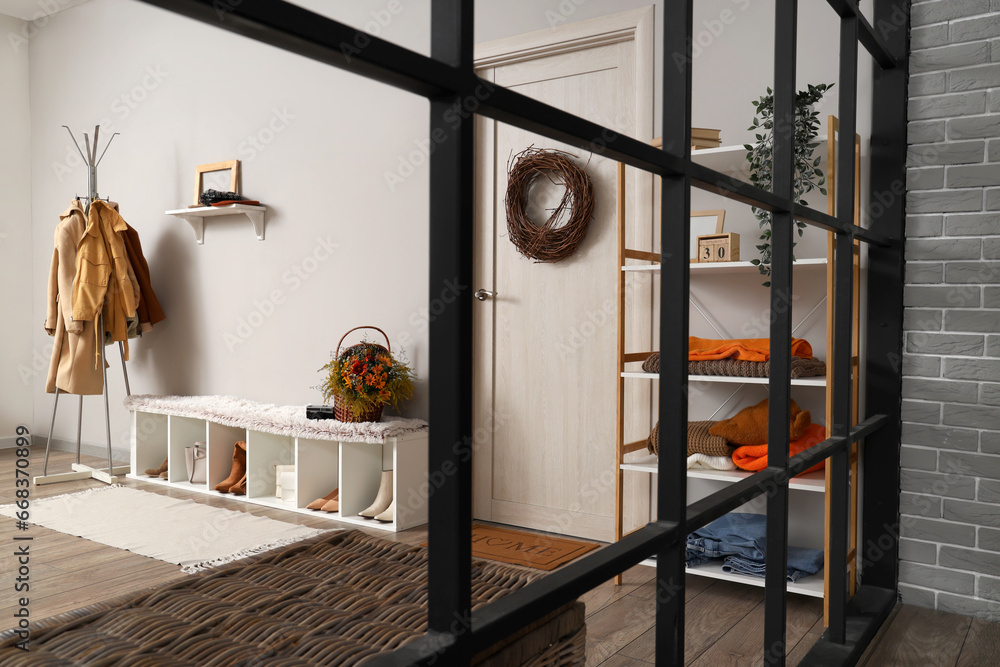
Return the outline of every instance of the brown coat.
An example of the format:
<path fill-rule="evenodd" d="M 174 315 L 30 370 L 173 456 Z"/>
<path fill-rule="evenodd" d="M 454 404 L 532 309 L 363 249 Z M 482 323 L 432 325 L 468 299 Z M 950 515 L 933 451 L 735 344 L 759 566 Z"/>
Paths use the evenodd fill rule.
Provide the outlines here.
<path fill-rule="evenodd" d="M 137 302 L 139 298 L 139 287 L 127 258 L 121 232 L 126 231 L 127 225 L 112 205 L 96 199 L 91 205 L 85 232 L 77 248 L 75 280 L 73 286 L 72 308 L 74 321 L 95 322 L 102 313 L 104 317 L 104 328 L 111 333 L 111 340 L 125 342 L 125 358 L 128 359 L 127 324 L 126 318 L 135 316 Z M 94 366 L 98 365 L 99 356 L 96 346 L 100 341 L 95 341 Z"/>
<path fill-rule="evenodd" d="M 72 317 L 72 289 L 76 271 L 77 245 L 85 234 L 86 222 L 81 203 L 77 200 L 59 216 L 61 220 L 54 233 L 54 248 L 48 284 L 47 315 L 44 327 L 47 333 L 55 338 L 46 385 L 46 392 L 53 393 L 57 387 L 64 392 L 82 395 L 102 394 L 103 389 L 102 369 L 95 369 L 92 360 L 96 352 L 95 345 L 94 322 L 75 321 Z"/>
<path fill-rule="evenodd" d="M 138 233 L 131 226 L 126 224 L 126 230 L 122 235 L 127 255 L 139 286 L 140 297 L 137 310 L 141 332 L 149 332 L 155 324 L 165 319 L 165 315 L 155 294 L 152 289 L 149 268 L 142 251 Z"/>

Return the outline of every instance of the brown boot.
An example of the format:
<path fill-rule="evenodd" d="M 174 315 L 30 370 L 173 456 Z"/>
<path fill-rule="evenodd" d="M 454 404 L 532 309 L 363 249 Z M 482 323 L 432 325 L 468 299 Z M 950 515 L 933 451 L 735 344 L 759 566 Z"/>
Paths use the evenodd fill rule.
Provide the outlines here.
<path fill-rule="evenodd" d="M 230 488 L 246 477 L 246 441 L 239 441 L 234 444 L 233 463 L 231 473 L 225 480 L 215 486 L 215 490 L 224 493 L 230 492 Z"/>
<path fill-rule="evenodd" d="M 158 468 L 145 469 L 145 474 L 152 477 L 159 477 L 163 473 L 167 472 L 168 468 L 168 460 L 169 459 L 165 458 Z"/>
<path fill-rule="evenodd" d="M 247 491 L 247 485 L 246 487 L 247 477 L 245 473 L 243 476 L 237 483 L 230 487 L 229 491 L 232 495 L 239 496 L 246 495 Z"/>

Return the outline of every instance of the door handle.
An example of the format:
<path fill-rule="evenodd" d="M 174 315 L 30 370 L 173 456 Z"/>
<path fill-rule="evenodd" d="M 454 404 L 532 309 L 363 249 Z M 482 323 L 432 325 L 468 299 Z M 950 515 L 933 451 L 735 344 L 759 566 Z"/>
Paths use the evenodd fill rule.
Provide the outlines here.
<path fill-rule="evenodd" d="M 488 298 L 496 297 L 496 292 L 491 291 L 483 289 L 479 289 L 474 293 L 474 297 L 480 301 L 484 301 Z"/>

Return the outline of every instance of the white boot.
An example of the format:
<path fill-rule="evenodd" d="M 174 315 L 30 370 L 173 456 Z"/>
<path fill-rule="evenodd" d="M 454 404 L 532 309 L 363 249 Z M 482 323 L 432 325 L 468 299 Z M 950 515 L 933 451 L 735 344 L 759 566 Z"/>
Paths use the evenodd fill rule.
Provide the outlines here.
<path fill-rule="evenodd" d="M 395 503 L 394 499 L 387 509 L 383 512 L 375 516 L 374 519 L 381 522 L 392 522 L 394 519 Z"/>
<path fill-rule="evenodd" d="M 373 518 L 387 510 L 393 501 L 393 471 L 382 471 L 380 486 L 376 497 L 373 503 L 366 509 L 360 512 L 359 515 L 366 518 Z"/>

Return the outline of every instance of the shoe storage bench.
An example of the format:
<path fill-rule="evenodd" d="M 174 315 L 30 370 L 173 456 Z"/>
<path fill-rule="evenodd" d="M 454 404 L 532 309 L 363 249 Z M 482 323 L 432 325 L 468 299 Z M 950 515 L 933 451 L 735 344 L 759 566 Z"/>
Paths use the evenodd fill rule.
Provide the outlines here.
<path fill-rule="evenodd" d="M 305 406 L 271 406 L 225 397 L 131 396 L 124 402 L 132 413 L 130 479 L 336 520 L 361 526 L 395 532 L 421 525 L 427 522 L 427 424 L 419 419 L 350 424 L 328 420 L 305 420 Z M 247 496 L 238 496 L 217 492 L 212 488 L 231 473 L 234 445 L 238 440 L 247 442 Z M 383 470 L 393 470 L 394 521 L 382 523 L 357 516 L 376 499 Z M 185 448 L 199 441 L 207 443 L 207 482 L 189 484 L 185 461 Z M 276 497 L 276 465 L 295 465 L 296 482 L 294 499 L 286 501 Z M 307 510 L 305 505 L 332 492 L 339 487 L 340 513 Z M 167 458 L 168 479 L 148 477 L 142 471 L 159 466 Z"/>

